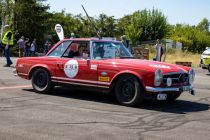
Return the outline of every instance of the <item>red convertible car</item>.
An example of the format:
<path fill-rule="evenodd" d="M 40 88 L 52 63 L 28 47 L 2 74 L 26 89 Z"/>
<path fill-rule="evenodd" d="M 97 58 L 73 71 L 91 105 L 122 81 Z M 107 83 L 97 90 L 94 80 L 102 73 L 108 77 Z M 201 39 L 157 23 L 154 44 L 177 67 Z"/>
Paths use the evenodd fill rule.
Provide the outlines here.
<path fill-rule="evenodd" d="M 34 57 L 18 58 L 16 65 L 16 71 L 17 75 L 25 79 L 31 80 L 33 88 L 36 92 L 43 93 L 50 92 L 54 86 L 63 85 L 82 87 L 86 89 L 94 89 L 105 92 L 114 93 L 119 103 L 129 106 L 134 106 L 141 103 L 146 99 L 151 99 L 172 101 L 179 97 L 182 92 L 187 91 L 193 94 L 194 92 L 193 87 L 193 83 L 195 75 L 194 70 L 188 67 L 147 60 L 134 59 L 131 53 L 125 48 L 121 42 L 109 40 L 101 40 L 93 38 L 75 38 L 73 39 L 64 39 L 59 42 L 50 50 L 46 56 L 40 57 Z"/>

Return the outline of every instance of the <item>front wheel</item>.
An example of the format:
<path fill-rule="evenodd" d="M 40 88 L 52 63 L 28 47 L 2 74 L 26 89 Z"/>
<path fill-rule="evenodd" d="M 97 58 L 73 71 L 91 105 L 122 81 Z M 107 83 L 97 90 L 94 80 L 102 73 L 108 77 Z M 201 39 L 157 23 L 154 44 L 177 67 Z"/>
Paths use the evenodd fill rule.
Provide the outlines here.
<path fill-rule="evenodd" d="M 52 90 L 54 86 L 53 85 L 51 81 L 51 78 L 49 72 L 44 69 L 40 69 L 42 68 L 35 70 L 32 75 L 32 85 L 34 90 L 39 93 L 47 93 Z"/>
<path fill-rule="evenodd" d="M 208 68 L 209 74 L 210 72 L 210 66 L 209 64 Z"/>
<path fill-rule="evenodd" d="M 140 83 L 136 77 L 131 75 L 123 75 L 125 76 L 121 76 L 117 81 L 115 88 L 115 94 L 117 99 L 120 104 L 128 106 L 134 106 L 138 105 L 143 102 L 143 97 L 144 91 L 141 84 Z"/>

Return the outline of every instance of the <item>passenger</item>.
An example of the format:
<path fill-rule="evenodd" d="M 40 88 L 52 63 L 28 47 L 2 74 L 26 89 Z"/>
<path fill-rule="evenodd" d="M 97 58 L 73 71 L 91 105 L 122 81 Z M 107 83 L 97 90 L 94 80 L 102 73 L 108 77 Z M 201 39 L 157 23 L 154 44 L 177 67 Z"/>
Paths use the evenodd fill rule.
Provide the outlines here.
<path fill-rule="evenodd" d="M 82 58 L 87 59 L 89 56 L 89 51 L 87 49 L 83 49 L 82 54 Z"/>

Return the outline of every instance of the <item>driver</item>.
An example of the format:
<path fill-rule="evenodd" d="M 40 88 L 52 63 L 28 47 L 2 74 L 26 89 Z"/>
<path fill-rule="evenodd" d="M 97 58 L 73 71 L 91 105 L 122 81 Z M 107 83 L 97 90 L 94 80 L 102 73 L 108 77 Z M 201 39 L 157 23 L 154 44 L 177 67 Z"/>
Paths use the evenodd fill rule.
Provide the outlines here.
<path fill-rule="evenodd" d="M 72 44 L 71 49 L 68 56 L 70 58 L 72 58 L 76 56 L 80 56 L 79 50 L 78 49 L 79 45 L 75 43 L 76 44 Z"/>

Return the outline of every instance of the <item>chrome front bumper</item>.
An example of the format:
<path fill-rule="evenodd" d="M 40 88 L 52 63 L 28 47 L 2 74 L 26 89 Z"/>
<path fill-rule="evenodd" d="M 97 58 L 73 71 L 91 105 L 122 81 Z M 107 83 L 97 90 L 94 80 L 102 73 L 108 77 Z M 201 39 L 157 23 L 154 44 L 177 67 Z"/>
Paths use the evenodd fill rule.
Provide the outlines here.
<path fill-rule="evenodd" d="M 190 91 L 188 92 L 194 91 L 193 88 L 193 86 L 189 86 L 175 87 L 171 87 L 171 88 L 169 87 L 165 88 L 157 87 L 152 87 L 146 86 L 146 91 L 151 92 L 158 92 L 156 93 L 165 92 L 170 92 L 175 91 L 179 92 Z"/>

